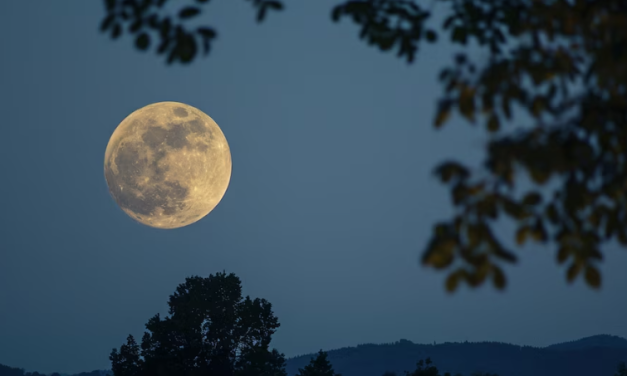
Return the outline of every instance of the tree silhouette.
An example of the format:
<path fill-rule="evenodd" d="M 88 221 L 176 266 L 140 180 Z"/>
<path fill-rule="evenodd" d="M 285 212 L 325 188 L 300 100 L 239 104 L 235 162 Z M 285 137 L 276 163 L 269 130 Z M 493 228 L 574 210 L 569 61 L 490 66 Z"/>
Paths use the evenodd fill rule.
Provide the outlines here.
<path fill-rule="evenodd" d="M 549 1 L 509 0 L 431 0 L 428 4 L 446 7 L 447 14 L 440 26 L 429 27 L 432 12 L 413 0 L 350 0 L 335 6 L 330 13 L 334 23 L 348 17 L 359 26 L 361 39 L 383 51 L 395 51 L 398 56 L 411 64 L 422 42 L 435 43 L 443 34 L 464 50 L 474 43 L 486 51 L 488 58 L 473 62 L 465 52 L 458 53 L 450 66 L 442 68 L 439 77 L 444 91 L 438 102 L 434 126 L 440 129 L 456 110 L 469 124 L 482 123 L 490 136 L 486 146 L 487 155 L 482 166 L 474 168 L 452 160 L 441 163 L 433 172 L 450 190 L 455 213 L 450 219 L 436 223 L 422 256 L 423 265 L 449 271 L 445 284 L 448 291 L 455 291 L 461 282 L 475 288 L 490 279 L 497 289 L 504 289 L 507 281 L 502 266 L 516 261 L 517 257 L 492 230 L 496 220 L 505 216 L 517 226 L 513 238 L 519 246 L 529 241 L 554 244 L 558 264 L 568 263 L 566 278 L 570 283 L 582 274 L 587 284 L 595 289 L 601 286 L 601 275 L 596 265 L 604 257 L 600 247 L 611 240 L 627 246 L 627 126 L 627 2 L 620 0 L 563 0 Z M 159 39 L 157 53 L 167 55 L 167 63 L 189 63 L 197 56 L 198 44 L 203 44 L 205 55 L 217 34 L 212 27 L 186 28 L 184 23 L 200 13 L 209 0 L 195 0 L 195 6 L 184 6 L 175 17 L 165 14 L 162 7 L 168 0 L 105 0 L 106 14 L 100 28 L 116 39 L 126 30 L 135 35 L 136 47 L 145 51 L 153 38 Z M 279 10 L 284 8 L 278 1 L 249 0 L 256 7 L 259 21 L 263 20 L 268 10 Z M 504 132 L 503 125 L 514 122 L 514 112 L 531 116 L 531 122 L 516 132 Z M 520 180 L 529 176 L 531 188 L 522 190 Z"/>
<path fill-rule="evenodd" d="M 339 374 L 335 373 L 331 364 L 327 358 L 327 353 L 321 350 L 320 350 L 315 358 L 312 357 L 309 364 L 303 368 L 299 369 L 296 376 L 342 376 Z"/>
<path fill-rule="evenodd" d="M 627 376 L 627 367 L 624 361 L 618 364 L 617 371 L 615 375 L 616 376 Z"/>
<path fill-rule="evenodd" d="M 426 360 L 422 360 L 422 359 L 417 362 L 416 370 L 409 372 L 407 371 L 405 372 L 406 376 L 440 376 L 439 370 L 433 364 L 430 358 L 426 358 Z"/>
<path fill-rule="evenodd" d="M 114 376 L 191 376 L 213 374 L 227 376 L 286 376 L 284 355 L 275 350 L 269 351 L 269 343 L 279 324 L 271 309 L 271 304 L 264 299 L 251 300 L 248 296 L 242 300 L 240 279 L 233 274 L 227 274 L 223 272 L 203 278 L 197 276 L 186 278 L 185 283 L 179 285 L 169 300 L 169 315 L 162 319 L 158 313 L 148 321 L 140 346 L 136 342 L 132 335 L 128 336 L 126 344 L 112 351 L 110 357 Z"/>
<path fill-rule="evenodd" d="M 406 376 L 451 376 L 451 374 L 447 372 L 441 375 L 437 367 L 433 363 L 429 357 L 424 360 L 419 360 L 416 366 L 416 370 L 411 372 L 405 371 Z M 462 376 L 457 374 L 454 376 Z M 475 376 L 481 376 L 480 374 Z M 485 376 L 490 376 L 489 374 Z"/>

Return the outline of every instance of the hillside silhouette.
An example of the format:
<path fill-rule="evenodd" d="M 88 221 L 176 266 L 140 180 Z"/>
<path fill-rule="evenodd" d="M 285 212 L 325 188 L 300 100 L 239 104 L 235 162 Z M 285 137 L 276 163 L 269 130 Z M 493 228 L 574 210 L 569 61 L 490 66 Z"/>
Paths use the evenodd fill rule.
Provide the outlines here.
<path fill-rule="evenodd" d="M 620 361 L 627 361 L 627 340 L 620 337 L 601 335 L 541 348 L 528 346 L 521 346 L 496 342 L 425 344 L 416 344 L 403 339 L 394 343 L 384 344 L 366 344 L 327 351 L 329 359 L 335 370 L 343 376 L 381 376 L 388 371 L 401 375 L 414 369 L 418 359 L 430 357 L 437 365 L 440 370 L 454 374 L 470 375 L 475 372 L 495 373 L 501 376 L 613 376 Z M 286 368 L 290 376 L 295 374 L 298 368 L 305 366 L 315 354 L 307 354 L 288 359 Z"/>
<path fill-rule="evenodd" d="M 598 335 L 584 338 L 579 340 L 551 345 L 547 347 L 547 349 L 556 350 L 577 350 L 598 347 L 610 347 L 627 349 L 627 340 L 619 336 L 607 335 Z"/>
<path fill-rule="evenodd" d="M 402 339 L 394 343 L 382 344 L 366 344 L 327 351 L 328 358 L 336 372 L 344 376 L 381 376 L 386 372 L 395 372 L 398 376 L 415 369 L 417 360 L 430 357 L 442 371 L 468 376 L 475 372 L 494 373 L 500 376 L 614 376 L 618 363 L 627 361 L 627 339 L 609 335 L 598 335 L 573 341 L 551 345 L 543 348 L 495 342 L 475 342 L 428 344 L 416 344 L 408 340 Z M 289 376 L 295 375 L 299 368 L 305 367 L 316 354 L 312 353 L 287 359 L 286 369 Z M 45 374 L 26 372 L 22 369 L 0 364 L 0 376 L 44 376 Z M 47 374 L 55 376 L 106 376 L 111 371 L 97 370 L 72 375 L 64 374 Z"/>

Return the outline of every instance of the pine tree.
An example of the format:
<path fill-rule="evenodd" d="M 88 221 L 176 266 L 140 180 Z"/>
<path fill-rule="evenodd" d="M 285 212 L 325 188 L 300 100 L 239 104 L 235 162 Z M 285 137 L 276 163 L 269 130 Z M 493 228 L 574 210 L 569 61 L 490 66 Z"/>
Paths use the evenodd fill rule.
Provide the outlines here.
<path fill-rule="evenodd" d="M 299 371 L 296 376 L 342 376 L 339 374 L 335 373 L 331 364 L 327 358 L 327 353 L 321 350 L 320 350 L 316 358 L 312 358 L 309 364 L 303 368 L 299 369 Z"/>

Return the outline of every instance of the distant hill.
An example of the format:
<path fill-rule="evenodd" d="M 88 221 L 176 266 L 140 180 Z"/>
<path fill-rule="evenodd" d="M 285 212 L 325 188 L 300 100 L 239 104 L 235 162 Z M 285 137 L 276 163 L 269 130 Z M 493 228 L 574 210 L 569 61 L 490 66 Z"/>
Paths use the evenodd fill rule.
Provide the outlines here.
<path fill-rule="evenodd" d="M 587 349 L 595 347 L 606 347 L 627 349 L 627 340 L 621 337 L 610 335 L 598 335 L 584 338 L 574 341 L 561 343 L 548 346 L 545 348 L 552 350 L 576 350 Z"/>
<path fill-rule="evenodd" d="M 557 344 L 542 348 L 494 342 L 465 343 L 446 343 L 435 345 L 415 344 L 407 340 L 403 340 L 387 344 L 366 344 L 327 351 L 328 357 L 336 371 L 344 376 L 381 376 L 387 371 L 394 371 L 399 376 L 403 376 L 405 370 L 410 371 L 414 370 L 418 360 L 430 357 L 441 372 L 459 373 L 468 376 L 475 372 L 486 372 L 495 373 L 501 376 L 614 376 L 619 361 L 627 362 L 627 340 L 618 336 L 600 335 L 574 341 Z M 288 375 L 293 376 L 317 354 L 307 354 L 286 360 Z M 23 369 L 13 368 L 0 364 L 0 376 L 45 376 L 25 373 Z M 109 371 L 83 372 L 72 376 L 105 376 Z"/>
<path fill-rule="evenodd" d="M 343 376 L 382 376 L 385 371 L 394 371 L 400 376 L 404 375 L 404 371 L 414 370 L 418 360 L 429 357 L 433 360 L 440 371 L 469 375 L 475 372 L 486 372 L 495 373 L 501 376 L 613 376 L 620 361 L 627 361 L 627 340 L 615 336 L 613 340 L 599 339 L 595 335 L 596 340 L 585 339 L 566 343 L 578 345 L 563 349 L 564 343 L 545 348 L 527 347 L 495 342 L 466 343 L 446 343 L 435 345 L 417 344 L 404 340 L 389 344 L 367 344 L 328 351 L 328 357 L 335 370 Z M 315 354 L 309 354 L 289 359 L 287 365 L 288 375 L 294 376 L 300 368 L 304 367 Z M 596 345 L 603 342 L 603 346 Z"/>

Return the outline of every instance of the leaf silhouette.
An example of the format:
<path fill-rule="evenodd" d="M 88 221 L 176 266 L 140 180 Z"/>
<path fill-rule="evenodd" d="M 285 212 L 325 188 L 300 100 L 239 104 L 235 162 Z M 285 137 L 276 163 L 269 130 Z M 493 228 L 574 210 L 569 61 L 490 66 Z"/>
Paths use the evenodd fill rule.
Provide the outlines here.
<path fill-rule="evenodd" d="M 179 11 L 179 18 L 184 19 L 188 19 L 196 16 L 200 14 L 200 9 L 196 7 L 193 7 L 189 6 L 191 7 L 186 7 Z"/>

